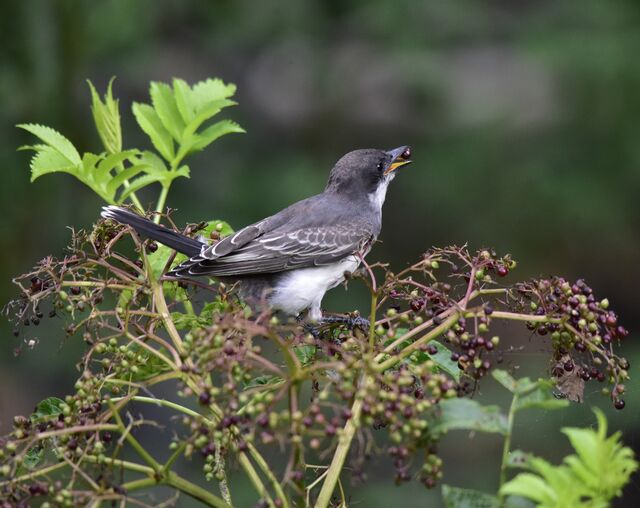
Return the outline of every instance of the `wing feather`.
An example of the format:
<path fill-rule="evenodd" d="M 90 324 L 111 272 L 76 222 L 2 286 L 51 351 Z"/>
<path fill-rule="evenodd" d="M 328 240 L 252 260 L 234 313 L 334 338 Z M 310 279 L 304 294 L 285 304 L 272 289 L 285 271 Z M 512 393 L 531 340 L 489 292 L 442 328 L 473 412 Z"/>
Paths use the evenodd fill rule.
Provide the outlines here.
<path fill-rule="evenodd" d="M 336 224 L 329 226 L 309 227 L 287 232 L 280 230 L 261 232 L 261 223 L 250 226 L 212 246 L 205 247 L 200 254 L 179 265 L 169 274 L 179 276 L 198 275 L 231 276 L 278 272 L 299 268 L 330 264 L 359 251 L 372 241 L 374 234 L 369 224 L 363 223 Z"/>

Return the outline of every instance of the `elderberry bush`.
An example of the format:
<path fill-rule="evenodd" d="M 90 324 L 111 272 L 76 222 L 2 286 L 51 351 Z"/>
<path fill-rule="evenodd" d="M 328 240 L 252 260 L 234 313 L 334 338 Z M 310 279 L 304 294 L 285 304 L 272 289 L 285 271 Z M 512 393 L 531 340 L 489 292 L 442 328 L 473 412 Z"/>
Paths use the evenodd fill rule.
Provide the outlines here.
<path fill-rule="evenodd" d="M 430 250 L 414 265 L 394 274 L 386 265 L 372 265 L 354 277 L 366 283 L 371 292 L 370 330 L 329 324 L 312 333 L 297 321 L 283 322 L 268 312 L 254 313 L 237 298 L 234 288 L 214 281 L 164 281 L 160 274 L 176 262 L 168 249 L 139 239 L 128 228 L 103 220 L 90 232 L 76 232 L 68 254 L 63 259 L 45 258 L 31 272 L 15 279 L 22 296 L 6 308 L 21 336 L 47 315 L 64 318 L 66 333 L 83 339 L 87 349 L 79 364 L 80 377 L 66 400 L 47 399 L 47 409 L 15 418 L 13 432 L 2 440 L 2 495 L 19 506 L 42 496 L 66 506 L 84 505 L 104 497 L 125 499 L 157 484 L 167 484 L 212 506 L 231 505 L 233 498 L 226 481 L 227 467 L 237 463 L 256 484 L 256 495 L 263 504 L 277 506 L 297 502 L 327 506 L 337 484 L 327 473 L 349 464 L 354 480 L 366 480 L 366 464 L 374 450 L 384 450 L 396 471 L 396 483 L 416 480 L 431 488 L 443 477 L 436 444 L 447 429 L 442 423 L 499 362 L 505 341 L 490 331 L 497 321 L 521 321 L 523 333 L 535 332 L 548 346 L 557 396 L 580 400 L 586 382 L 600 383 L 616 408 L 623 408 L 624 381 L 628 376 L 628 362 L 615 354 L 614 346 L 627 335 L 606 300 L 597 300 L 583 280 L 572 284 L 559 277 L 504 286 L 495 282 L 515 268 L 516 262 L 486 249 L 476 252 L 456 247 Z M 181 417 L 166 442 L 166 459 L 152 458 L 135 437 L 150 422 L 143 415 L 134 418 L 127 407 L 133 403 L 158 406 Z M 200 464 L 204 480 L 219 483 L 220 496 L 174 474 L 173 465 L 184 458 Z M 218 237 L 231 231 L 221 222 L 188 226 L 188 234 Z M 284 448 L 289 459 L 284 470 L 274 471 L 265 458 Z M 157 399 L 153 394 L 160 383 L 173 387 L 173 398 Z M 135 449 L 141 460 L 135 463 L 120 459 L 125 444 Z M 306 465 L 326 463 L 326 471 Z"/>

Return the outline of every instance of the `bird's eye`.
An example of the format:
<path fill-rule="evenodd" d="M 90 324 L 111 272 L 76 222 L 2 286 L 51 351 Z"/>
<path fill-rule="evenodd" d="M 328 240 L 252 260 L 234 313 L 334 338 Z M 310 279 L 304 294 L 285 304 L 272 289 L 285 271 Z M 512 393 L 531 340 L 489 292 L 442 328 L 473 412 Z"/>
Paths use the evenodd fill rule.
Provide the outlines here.
<path fill-rule="evenodd" d="M 383 167 L 383 163 L 381 162 L 377 164 L 377 169 L 380 171 L 382 171 Z"/>

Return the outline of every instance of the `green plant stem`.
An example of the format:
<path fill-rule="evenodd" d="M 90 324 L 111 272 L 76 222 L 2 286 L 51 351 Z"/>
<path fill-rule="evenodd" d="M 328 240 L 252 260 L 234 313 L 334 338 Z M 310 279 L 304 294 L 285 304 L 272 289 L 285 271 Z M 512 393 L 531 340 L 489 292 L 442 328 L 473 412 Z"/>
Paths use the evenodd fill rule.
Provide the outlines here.
<path fill-rule="evenodd" d="M 371 303 L 369 319 L 370 326 L 369 327 L 369 347 L 373 350 L 375 343 L 375 327 L 376 329 L 375 322 L 376 312 L 378 297 L 377 293 L 373 292 L 371 296 Z"/>
<path fill-rule="evenodd" d="M 33 479 L 37 477 L 45 475 L 62 468 L 68 467 L 68 463 L 64 462 L 59 462 L 59 463 L 33 471 L 33 472 L 16 477 L 10 480 L 0 482 L 0 487 L 4 486 L 10 483 L 17 483 Z"/>
<path fill-rule="evenodd" d="M 93 463 L 97 464 L 101 462 L 115 466 L 125 469 L 145 474 L 149 476 L 154 476 L 154 470 L 150 467 L 140 464 L 128 461 L 106 457 L 100 460 L 96 456 L 90 455 L 86 455 L 83 460 Z"/>
<path fill-rule="evenodd" d="M 192 483 L 175 473 L 170 471 L 163 474 L 159 474 L 151 467 L 119 459 L 103 458 L 103 462 L 125 469 L 145 474 L 148 477 L 128 482 L 123 485 L 127 491 L 131 491 L 162 484 L 171 486 L 192 497 L 201 501 L 208 506 L 220 508 L 231 508 L 231 506 L 221 499 L 198 485 Z M 100 462 L 96 456 L 85 456 L 85 460 L 89 462 L 96 463 Z M 65 462 L 61 465 L 67 465 Z"/>
<path fill-rule="evenodd" d="M 111 408 L 114 417 L 118 425 L 120 432 L 124 435 L 126 440 L 145 462 L 157 473 L 161 472 L 162 467 L 137 440 L 125 426 L 114 404 L 111 404 Z"/>
<path fill-rule="evenodd" d="M 504 441 L 500 470 L 500 479 L 498 493 L 506 481 L 507 467 L 511 444 L 515 415 L 517 406 L 518 394 L 514 392 L 507 419 L 507 430 Z M 503 500 L 503 496 L 499 494 L 502 505 Z"/>
<path fill-rule="evenodd" d="M 249 452 L 256 463 L 268 479 L 282 503 L 282 508 L 289 508 L 290 505 L 281 485 L 273 473 L 270 467 L 265 460 L 257 450 L 253 444 L 248 443 L 248 448 Z"/>
<path fill-rule="evenodd" d="M 115 397 L 111 398 L 111 401 L 115 402 L 126 399 L 139 402 L 143 402 L 160 406 L 163 406 L 174 409 L 196 418 L 202 418 L 201 414 L 186 407 L 168 400 L 149 397 L 143 396 L 135 396 L 131 397 Z"/>
<path fill-rule="evenodd" d="M 208 506 L 212 506 L 218 508 L 231 508 L 231 506 L 222 499 L 209 492 L 203 488 L 195 484 L 172 472 L 168 472 L 166 476 L 161 479 L 157 480 L 153 478 L 144 478 L 128 482 L 123 485 L 127 492 L 130 492 L 158 485 L 165 485 L 173 487 Z"/>
<path fill-rule="evenodd" d="M 351 408 L 352 416 L 347 422 L 343 430 L 343 434 L 340 436 L 339 443 L 335 451 L 316 503 L 314 508 L 327 508 L 329 504 L 337 483 L 356 431 L 359 424 L 359 420 L 362 408 L 362 399 L 357 397 Z M 366 377 L 363 382 L 369 383 L 370 379 Z"/>
<path fill-rule="evenodd" d="M 160 214 L 163 210 L 165 206 L 168 194 L 171 184 L 163 184 L 162 189 L 160 194 L 155 208 L 156 214 L 153 220 L 156 224 L 160 222 Z M 173 170 L 173 167 L 170 169 Z"/>
<path fill-rule="evenodd" d="M 247 456 L 243 451 L 238 454 L 238 459 L 241 465 L 261 498 L 265 499 L 271 508 L 275 508 L 275 504 L 273 500 Z"/>
<path fill-rule="evenodd" d="M 231 506 L 222 499 L 199 486 L 190 482 L 173 472 L 169 472 L 161 483 L 171 486 L 208 505 L 218 508 L 231 508 Z"/>
<path fill-rule="evenodd" d="M 134 191 L 130 193 L 128 197 L 131 201 L 138 209 L 142 214 L 145 211 L 139 199 Z M 125 170 L 123 163 L 119 163 L 117 166 L 117 172 L 120 173 Z M 131 185 L 128 179 L 123 182 L 123 185 L 127 190 Z"/>
<path fill-rule="evenodd" d="M 145 263 L 147 266 L 147 275 L 151 285 L 155 304 L 162 320 L 166 330 L 170 337 L 176 349 L 180 355 L 185 355 L 185 350 L 184 345 L 181 337 L 173 321 L 165 300 L 162 284 L 154 278 L 150 266 L 148 266 L 148 261 L 145 256 Z"/>

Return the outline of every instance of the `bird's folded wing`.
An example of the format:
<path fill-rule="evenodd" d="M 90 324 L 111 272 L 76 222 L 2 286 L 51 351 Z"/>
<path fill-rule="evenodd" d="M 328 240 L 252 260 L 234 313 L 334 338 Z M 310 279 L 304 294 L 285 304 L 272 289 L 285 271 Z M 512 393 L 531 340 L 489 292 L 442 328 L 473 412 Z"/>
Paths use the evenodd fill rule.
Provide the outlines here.
<path fill-rule="evenodd" d="M 200 255 L 194 257 L 175 268 L 169 275 L 185 276 L 194 275 L 208 275 L 229 276 L 265 273 L 272 273 L 300 268 L 325 265 L 336 262 L 348 255 L 357 253 L 372 240 L 371 228 L 364 224 L 337 224 L 329 226 L 310 227 L 289 231 L 274 230 L 263 234 L 257 233 L 255 237 L 238 246 L 243 237 L 235 240 L 235 245 L 232 239 L 241 234 L 242 230 L 235 235 L 203 250 Z M 245 233 L 245 239 L 256 231 Z M 228 245 L 220 245 L 226 241 Z"/>

